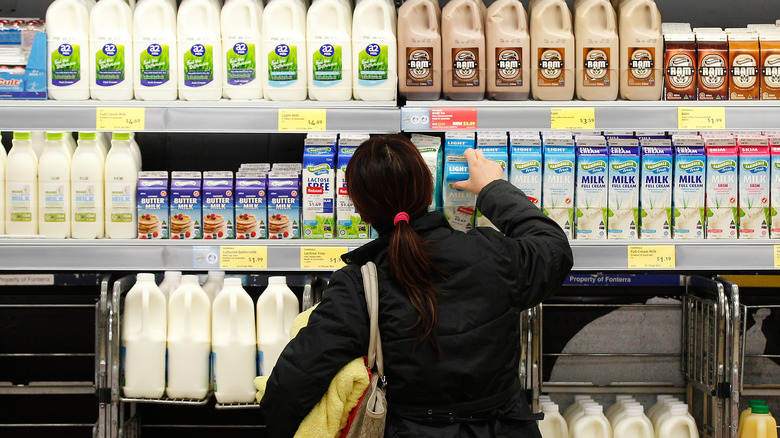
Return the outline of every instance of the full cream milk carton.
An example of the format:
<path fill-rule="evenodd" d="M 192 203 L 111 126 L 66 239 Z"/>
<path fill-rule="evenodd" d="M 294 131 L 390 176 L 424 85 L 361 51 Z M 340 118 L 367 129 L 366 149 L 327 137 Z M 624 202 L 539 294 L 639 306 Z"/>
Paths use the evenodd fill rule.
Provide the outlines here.
<path fill-rule="evenodd" d="M 541 209 L 542 205 L 542 149 L 541 141 L 538 137 L 534 138 L 530 138 L 514 136 L 510 132 L 510 154 L 509 181 L 516 187 L 523 191 L 530 201 L 536 206 Z"/>
<path fill-rule="evenodd" d="M 634 135 L 634 131 L 622 130 L 613 130 L 609 131 L 603 131 L 603 135 L 607 140 L 616 139 L 631 139 L 635 138 Z"/>
<path fill-rule="evenodd" d="M 673 172 L 673 153 L 670 139 L 663 140 L 646 140 L 640 141 L 641 151 L 640 190 L 640 239 L 672 239 L 672 194 Z"/>
<path fill-rule="evenodd" d="M 608 239 L 637 239 L 639 235 L 638 219 L 639 195 L 639 144 L 637 140 L 623 140 L 618 139 L 609 141 L 608 196 Z"/>
<path fill-rule="evenodd" d="M 433 198 L 432 202 L 429 206 L 429 211 L 441 210 L 442 200 L 443 149 L 441 145 L 441 140 L 439 137 L 416 134 L 412 134 L 411 141 L 420 153 L 432 176 L 433 180 Z"/>
<path fill-rule="evenodd" d="M 202 205 L 201 200 L 201 172 L 179 172 L 171 173 L 171 189 L 169 230 L 171 239 L 197 239 L 201 238 Z"/>
<path fill-rule="evenodd" d="M 710 138 L 705 140 L 705 147 L 707 156 L 706 193 L 705 197 L 707 222 L 706 227 L 707 232 L 706 239 L 737 239 L 739 220 L 737 199 L 738 195 L 738 150 L 736 140 L 730 137 L 728 138 Z"/>
<path fill-rule="evenodd" d="M 477 148 L 484 154 L 485 158 L 495 161 L 503 167 L 503 179 L 508 180 L 509 164 L 509 155 L 507 147 L 507 134 L 504 132 L 480 132 L 477 136 Z M 495 227 L 489 219 L 483 216 L 481 212 L 477 210 L 475 222 L 477 226 L 482 226 Z"/>
<path fill-rule="evenodd" d="M 543 168 L 543 175 L 542 211 L 559 225 L 569 239 L 573 239 L 573 221 L 574 193 L 575 183 L 574 179 L 575 163 L 575 145 L 573 140 L 569 138 L 548 138 L 544 139 L 543 154 L 544 163 Z"/>
<path fill-rule="evenodd" d="M 293 170 L 282 170 L 284 166 L 279 166 L 281 170 L 274 170 L 267 175 L 268 211 L 268 231 L 270 239 L 295 239 L 300 238 L 301 204 L 300 189 L 300 174 Z"/>
<path fill-rule="evenodd" d="M 367 239 L 369 236 L 369 227 L 363 220 L 355 207 L 348 194 L 346 180 L 346 169 L 356 149 L 364 141 L 359 138 L 352 139 L 342 137 L 339 141 L 337 160 L 336 185 L 337 189 L 336 198 L 336 231 L 338 239 Z"/>
<path fill-rule="evenodd" d="M 208 171 L 203 173 L 203 239 L 235 239 L 235 228 L 234 183 L 232 171 Z"/>
<path fill-rule="evenodd" d="M 336 141 L 305 139 L 304 146 L 302 181 L 303 193 L 302 206 L 303 238 L 312 239 L 333 238 L 335 231 L 335 218 L 334 203 L 335 199 L 336 149 Z"/>
<path fill-rule="evenodd" d="M 607 214 L 607 198 L 608 194 L 607 183 L 609 154 L 606 141 L 603 137 L 599 139 L 593 138 L 577 140 L 576 153 L 577 157 L 575 198 L 576 206 L 576 238 L 585 240 L 606 239 L 608 219 Z"/>
<path fill-rule="evenodd" d="M 666 131 L 657 131 L 647 130 L 645 131 L 635 131 L 635 136 L 639 141 L 644 140 L 663 139 L 667 138 Z"/>
<path fill-rule="evenodd" d="M 141 171 L 138 176 L 137 200 L 138 206 L 138 239 L 168 239 L 169 203 L 168 171 Z"/>
<path fill-rule="evenodd" d="M 769 238 L 769 225 L 771 221 L 769 200 L 770 194 L 770 148 L 767 137 L 738 137 L 739 155 L 739 239 Z"/>
<path fill-rule="evenodd" d="M 706 220 L 705 215 L 705 193 L 706 159 L 704 143 L 699 137 L 673 137 L 673 143 L 675 151 L 674 181 L 673 192 L 674 217 L 673 222 L 673 239 L 703 239 L 705 235 Z"/>
<path fill-rule="evenodd" d="M 260 172 L 239 171 L 236 175 L 235 184 L 235 235 L 237 239 L 265 239 L 267 235 L 267 204 L 266 173 Z"/>

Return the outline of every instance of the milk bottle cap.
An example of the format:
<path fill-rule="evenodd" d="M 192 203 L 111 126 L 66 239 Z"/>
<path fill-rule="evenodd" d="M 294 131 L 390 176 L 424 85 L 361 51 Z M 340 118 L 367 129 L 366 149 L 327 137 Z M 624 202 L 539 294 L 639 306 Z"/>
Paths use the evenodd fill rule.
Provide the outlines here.
<path fill-rule="evenodd" d="M 197 275 L 183 275 L 181 280 L 182 284 L 195 284 L 199 285 L 199 283 Z"/>
<path fill-rule="evenodd" d="M 542 403 L 541 408 L 542 412 L 547 413 L 558 413 L 559 411 L 559 407 L 557 404 L 551 403 Z"/>
<path fill-rule="evenodd" d="M 136 279 L 138 281 L 154 281 L 154 274 L 150 273 L 138 273 Z"/>
<path fill-rule="evenodd" d="M 112 135 L 112 139 L 115 140 L 123 141 L 127 141 L 131 139 L 131 133 L 127 132 L 114 132 Z"/>
<path fill-rule="evenodd" d="M 675 398 L 674 396 L 667 394 L 661 394 L 656 396 L 656 398 L 658 402 L 662 402 L 664 400 L 670 400 Z"/>
<path fill-rule="evenodd" d="M 750 407 L 763 406 L 767 406 L 767 405 L 766 401 L 762 400 L 749 400 L 748 404 L 749 404 Z"/>
<path fill-rule="evenodd" d="M 268 281 L 269 285 L 277 285 L 281 284 L 282 285 L 286 285 L 286 277 L 284 276 L 272 276 L 274 277 L 269 277 Z"/>
<path fill-rule="evenodd" d="M 64 137 L 64 133 L 62 132 L 46 132 L 46 140 L 61 141 Z"/>
<path fill-rule="evenodd" d="M 225 271 L 208 271 L 208 277 L 219 278 L 224 278 L 225 276 Z"/>
<path fill-rule="evenodd" d="M 22 140 L 27 140 L 31 139 L 31 132 L 27 132 L 15 131 L 13 134 L 13 139 Z"/>
<path fill-rule="evenodd" d="M 95 132 L 80 132 L 79 135 L 79 139 L 82 140 L 86 140 L 88 141 L 97 139 L 97 133 Z"/>
<path fill-rule="evenodd" d="M 590 404 L 586 405 L 584 409 L 585 415 L 597 415 L 602 413 L 604 408 L 600 405 L 593 403 L 595 404 Z"/>
<path fill-rule="evenodd" d="M 680 404 L 675 404 L 671 405 L 670 410 L 671 415 L 687 415 L 688 411 L 688 405 L 684 403 L 678 403 Z"/>
<path fill-rule="evenodd" d="M 236 286 L 240 287 L 242 286 L 241 279 L 239 278 L 226 278 L 224 284 L 225 287 L 232 286 L 232 287 L 236 287 Z"/>
<path fill-rule="evenodd" d="M 769 407 L 765 405 L 763 406 L 754 406 L 751 408 L 753 414 L 769 414 Z"/>
<path fill-rule="evenodd" d="M 644 413 L 642 406 L 640 405 L 633 405 L 631 406 L 627 406 L 625 410 L 625 414 L 628 416 L 640 416 Z"/>

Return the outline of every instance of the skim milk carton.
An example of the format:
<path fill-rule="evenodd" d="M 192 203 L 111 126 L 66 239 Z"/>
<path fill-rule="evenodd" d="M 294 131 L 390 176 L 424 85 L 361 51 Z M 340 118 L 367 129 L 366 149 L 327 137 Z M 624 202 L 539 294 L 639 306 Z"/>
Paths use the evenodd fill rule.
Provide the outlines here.
<path fill-rule="evenodd" d="M 541 209 L 542 203 L 542 151 L 541 141 L 538 137 L 534 138 L 519 136 L 514 136 L 510 132 L 510 154 L 509 181 L 516 187 L 523 191 L 530 201 L 536 206 Z"/>
<path fill-rule="evenodd" d="M 771 238 L 780 238 L 780 137 L 770 137 L 769 140 L 771 152 L 771 170 L 770 174 L 772 183 L 770 188 L 771 200 L 770 204 L 771 210 Z"/>
<path fill-rule="evenodd" d="M 268 211 L 268 231 L 270 239 L 295 239 L 300 238 L 301 205 L 300 190 L 300 174 L 293 170 L 274 170 L 267 175 Z"/>
<path fill-rule="evenodd" d="M 730 137 L 726 138 L 709 138 L 705 140 L 705 146 L 707 157 L 706 188 L 705 198 L 707 223 L 706 224 L 706 239 L 736 239 L 739 222 L 737 198 L 738 194 L 738 150 L 735 138 Z"/>
<path fill-rule="evenodd" d="M 601 139 L 582 139 L 577 141 L 576 152 L 577 157 L 576 176 L 576 191 L 575 195 L 576 209 L 576 238 L 585 240 L 602 239 L 607 239 L 607 200 L 608 190 L 607 186 L 608 152 L 606 140 L 602 137 Z"/>
<path fill-rule="evenodd" d="M 412 134 L 411 141 L 420 153 L 432 176 L 433 180 L 433 198 L 432 202 L 429 206 L 429 211 L 441 210 L 443 158 L 443 149 L 441 146 L 441 140 L 439 137 L 416 134 Z"/>
<path fill-rule="evenodd" d="M 480 132 L 477 136 L 477 148 L 484 154 L 485 158 L 495 161 L 503 167 L 503 179 L 508 181 L 509 177 L 508 173 L 509 171 L 509 157 L 507 145 L 507 136 L 506 132 Z M 489 219 L 483 216 L 481 212 L 477 209 L 475 222 L 476 226 L 486 226 L 496 228 Z"/>
<path fill-rule="evenodd" d="M 608 239 L 637 239 L 639 235 L 638 219 L 639 195 L 639 145 L 637 140 L 627 140 L 616 139 L 609 142 L 608 195 Z"/>
<path fill-rule="evenodd" d="M 338 239 L 367 239 L 369 236 L 369 227 L 363 220 L 351 200 L 348 193 L 346 181 L 346 170 L 351 159 L 356 149 L 365 140 L 361 138 L 346 138 L 342 137 L 339 141 L 337 160 L 336 183 L 337 192 L 336 195 L 336 231 Z"/>
<path fill-rule="evenodd" d="M 137 197 L 138 209 L 138 239 L 168 239 L 169 206 L 168 185 L 168 171 L 143 171 L 139 172 L 138 181 Z"/>
<path fill-rule="evenodd" d="M 573 239 L 573 221 L 574 193 L 575 183 L 574 179 L 575 163 L 575 148 L 574 141 L 569 138 L 549 138 L 544 139 L 543 148 L 543 178 L 542 211 L 559 225 L 569 239 Z"/>
<path fill-rule="evenodd" d="M 674 181 L 673 192 L 674 217 L 673 222 L 673 239 L 703 239 L 705 235 L 706 220 L 705 215 L 705 194 L 706 158 L 704 144 L 700 138 L 690 137 L 673 137 L 673 143 L 675 151 Z"/>
<path fill-rule="evenodd" d="M 465 158 L 461 157 L 451 157 L 445 162 L 444 173 L 443 201 L 444 213 L 453 229 L 465 232 L 469 230 L 473 227 L 473 218 L 475 214 L 476 202 L 476 195 L 467 191 L 454 189 L 453 184 L 458 181 L 468 180 L 469 174 L 469 168 Z"/>
<path fill-rule="evenodd" d="M 203 173 L 203 239 L 235 239 L 235 228 L 234 183 L 232 171 L 208 171 Z"/>
<path fill-rule="evenodd" d="M 303 190 L 302 209 L 303 219 L 303 239 L 329 239 L 334 238 L 335 228 L 335 218 L 334 203 L 335 199 L 336 147 L 335 140 L 324 140 L 306 139 L 304 145 L 302 182 Z"/>
<path fill-rule="evenodd" d="M 235 235 L 237 239 L 264 239 L 268 236 L 266 223 L 267 219 L 266 173 L 258 172 L 240 171 L 236 174 L 235 193 Z"/>
<path fill-rule="evenodd" d="M 177 172 L 171 173 L 171 189 L 169 230 L 171 239 L 201 239 L 202 206 L 201 201 L 201 172 Z"/>
<path fill-rule="evenodd" d="M 770 148 L 767 137 L 738 137 L 739 155 L 739 239 L 769 238 L 769 225 L 771 218 L 769 205 L 770 189 Z"/>
<path fill-rule="evenodd" d="M 666 139 L 663 140 L 640 140 L 641 152 L 640 189 L 640 239 L 671 239 L 672 209 L 673 155 L 671 141 Z"/>

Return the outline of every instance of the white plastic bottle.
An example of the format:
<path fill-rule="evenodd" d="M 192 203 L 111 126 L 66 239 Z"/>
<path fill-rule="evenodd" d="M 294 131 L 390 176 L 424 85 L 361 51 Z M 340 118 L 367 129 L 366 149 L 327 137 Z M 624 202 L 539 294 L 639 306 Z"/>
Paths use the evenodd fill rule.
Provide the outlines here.
<path fill-rule="evenodd" d="M 7 154 L 3 145 L 2 147 L 2 135 L 0 135 L 0 212 L 3 214 L 0 214 L 0 234 L 5 234 L 5 165 Z"/>
<path fill-rule="evenodd" d="M 658 409 L 649 417 L 655 429 L 657 429 L 659 424 L 660 419 L 665 416 L 669 415 L 671 410 L 671 406 L 676 405 L 684 404 L 683 402 L 675 398 L 673 399 L 667 399 L 662 402 L 662 406 Z"/>
<path fill-rule="evenodd" d="M 572 432 L 572 426 L 581 418 L 585 415 L 585 408 L 593 406 L 601 406 L 593 400 L 588 400 L 582 402 L 576 410 L 575 410 L 566 418 L 569 428 L 570 432 L 570 436 Z"/>
<path fill-rule="evenodd" d="M 223 289 L 213 302 L 212 325 L 212 367 L 214 379 L 213 385 L 215 397 L 219 403 L 250 403 L 254 401 L 256 392 L 254 381 L 257 374 L 256 370 L 257 350 L 254 308 L 253 300 L 243 288 L 239 278 L 227 278 Z"/>
<path fill-rule="evenodd" d="M 306 100 L 307 92 L 306 22 L 306 10 L 305 3 L 293 0 L 270 1 L 263 13 L 262 37 L 263 45 L 260 66 L 264 94 L 267 100 L 288 101 Z"/>
<path fill-rule="evenodd" d="M 100 0 L 90 12 L 90 70 L 92 74 L 90 82 L 90 94 L 93 100 L 131 100 L 133 96 L 134 72 L 133 59 L 133 12 L 129 4 L 124 0 Z"/>
<path fill-rule="evenodd" d="M 222 93 L 223 97 L 231 99 L 259 99 L 263 97 L 262 83 L 258 70 L 263 65 L 261 56 L 262 50 L 262 35 L 261 28 L 262 24 L 263 4 L 260 0 L 227 0 L 221 12 L 222 48 L 222 54 L 225 64 L 225 70 L 223 74 Z"/>
<path fill-rule="evenodd" d="M 629 409 L 634 408 L 640 407 L 643 412 L 643 408 L 641 404 L 635 401 L 624 401 L 621 403 L 622 407 L 620 409 L 613 413 L 612 417 L 607 417 L 610 422 L 610 424 L 614 426 L 616 424 L 620 421 L 626 416 Z"/>
<path fill-rule="evenodd" d="M 623 409 L 623 403 L 627 401 L 635 401 L 631 395 L 616 395 L 615 399 L 615 403 L 613 403 L 610 407 L 605 410 L 605 415 L 611 422 L 611 418 L 615 415 L 615 413 Z"/>
<path fill-rule="evenodd" d="M 26 235 L 38 235 L 38 203 L 37 199 L 38 191 L 37 185 L 38 179 L 38 159 L 32 147 L 31 136 L 30 132 L 14 132 L 13 136 L 12 147 L 6 159 L 5 184 L 5 222 L 6 234 L 19 236 Z"/>
<path fill-rule="evenodd" d="M 316 0 L 307 12 L 307 37 L 308 93 L 311 100 L 329 100 L 333 101 L 350 100 L 352 96 L 352 43 L 351 39 L 352 27 L 352 11 L 349 4 L 341 0 Z"/>
<path fill-rule="evenodd" d="M 571 422 L 570 419 L 573 413 L 578 410 L 582 410 L 582 404 L 586 402 L 593 402 L 592 396 L 582 394 L 578 394 L 574 396 L 574 403 L 568 406 L 566 410 L 564 411 L 563 415 L 568 424 Z"/>
<path fill-rule="evenodd" d="M 163 281 L 159 285 L 159 287 L 166 299 L 169 299 L 172 293 L 181 285 L 183 276 L 181 271 L 165 271 L 164 274 Z"/>
<path fill-rule="evenodd" d="M 133 47 L 135 71 L 134 78 L 134 95 L 137 100 L 154 100 L 167 101 L 176 100 L 178 93 L 178 82 L 179 70 L 177 38 L 177 10 L 175 1 L 167 0 L 143 0 L 136 7 L 134 13 Z"/>
<path fill-rule="evenodd" d="M 81 132 L 79 136 L 78 146 L 73 156 L 71 166 L 71 237 L 81 239 L 88 239 L 103 238 L 105 226 L 104 203 L 104 176 L 105 156 L 96 139 L 98 134 L 94 132 Z"/>
<path fill-rule="evenodd" d="M 55 0 L 48 8 L 46 14 L 48 95 L 52 100 L 87 100 L 90 96 L 89 86 L 91 79 L 91 72 L 89 68 L 89 34 L 90 12 L 83 0 Z"/>
<path fill-rule="evenodd" d="M 542 438 L 568 438 L 568 428 L 565 420 L 559 411 L 559 406 L 550 402 L 546 402 L 541 405 L 541 410 L 544 414 L 544 419 L 539 421 L 538 425 Z"/>
<path fill-rule="evenodd" d="M 286 284 L 286 276 L 269 277 L 269 284 L 260 296 L 257 302 L 257 329 L 258 361 L 260 365 L 260 375 L 269 376 L 283 349 L 290 340 L 290 330 L 293 321 L 300 311 L 300 305 L 296 296 Z"/>
<path fill-rule="evenodd" d="M 168 356 L 168 375 L 166 393 L 169 398 L 202 399 L 207 395 L 210 387 L 209 363 L 211 347 L 211 304 L 206 294 L 200 286 L 196 275 L 184 275 L 180 286 L 171 294 L 168 304 L 168 327 L 167 334 Z"/>
<path fill-rule="evenodd" d="M 659 418 L 658 424 L 655 430 L 655 438 L 697 438 L 699 437 L 696 423 L 688 413 L 688 406 L 685 404 L 675 404 L 670 406 L 669 413 Z"/>
<path fill-rule="evenodd" d="M 142 156 L 141 151 L 139 145 L 135 139 L 135 133 L 130 133 L 130 146 L 134 156 L 135 157 L 138 170 L 139 172 L 142 168 Z"/>
<path fill-rule="evenodd" d="M 664 400 L 677 400 L 673 395 L 665 394 L 660 394 L 656 396 L 656 403 L 652 406 L 646 411 L 646 415 L 651 419 L 655 417 L 656 412 L 664 408 L 665 406 Z"/>
<path fill-rule="evenodd" d="M 137 237 L 137 221 L 136 196 L 138 173 L 139 167 L 130 145 L 130 133 L 123 133 L 117 132 L 113 134 L 112 146 L 107 156 L 105 166 L 105 225 L 106 237 L 130 239 Z"/>
<path fill-rule="evenodd" d="M 625 415 L 613 424 L 613 433 L 615 437 L 626 438 L 654 438 L 654 432 L 653 427 L 650 421 L 644 414 L 641 406 L 627 406 L 624 411 Z"/>
<path fill-rule="evenodd" d="M 184 0 L 178 9 L 177 26 L 179 74 L 178 82 L 180 99 L 185 100 L 214 101 L 222 98 L 223 66 L 219 3 L 209 0 Z"/>
<path fill-rule="evenodd" d="M 202 286 L 203 289 L 209 297 L 212 304 L 216 297 L 224 286 L 225 275 L 225 271 L 208 271 L 208 275 L 206 280 Z"/>
<path fill-rule="evenodd" d="M 63 140 L 66 147 L 71 157 L 75 152 L 77 145 L 77 143 L 73 136 L 73 132 L 64 132 Z"/>
<path fill-rule="evenodd" d="M 125 397 L 158 399 L 163 396 L 165 388 L 165 368 L 167 319 L 166 300 L 154 281 L 154 275 L 150 273 L 139 273 L 135 284 L 128 293 L 125 299 L 122 320 L 122 349 L 124 369 L 124 381 L 123 392 Z"/>
<path fill-rule="evenodd" d="M 386 0 L 361 0 L 355 8 L 353 18 L 352 40 L 353 64 L 353 95 L 355 99 L 367 101 L 391 101 L 395 99 L 397 80 L 397 46 L 394 23 L 396 11 Z"/>
<path fill-rule="evenodd" d="M 70 236 L 71 198 L 71 158 L 70 151 L 65 142 L 63 132 L 47 132 L 46 143 L 38 164 L 38 212 L 39 234 L 47 238 L 54 238 L 63 239 Z"/>
<path fill-rule="evenodd" d="M 104 156 L 107 156 L 108 152 L 110 149 L 111 137 L 111 133 L 105 132 L 99 132 L 96 137 L 97 143 L 100 148 L 103 152 Z"/>
<path fill-rule="evenodd" d="M 31 137 L 32 145 L 37 157 L 41 156 L 46 139 L 46 131 L 31 131 Z"/>
<path fill-rule="evenodd" d="M 571 438 L 612 438 L 612 430 L 608 420 L 603 413 L 603 406 L 596 404 L 591 404 L 584 407 L 584 415 L 578 419 L 572 424 L 570 424 L 570 434 Z"/>

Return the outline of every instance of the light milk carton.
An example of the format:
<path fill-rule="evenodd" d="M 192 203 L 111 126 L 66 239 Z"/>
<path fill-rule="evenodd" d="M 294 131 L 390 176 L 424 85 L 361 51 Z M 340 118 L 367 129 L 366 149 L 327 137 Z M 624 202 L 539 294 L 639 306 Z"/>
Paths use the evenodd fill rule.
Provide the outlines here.
<path fill-rule="evenodd" d="M 706 228 L 707 232 L 706 239 L 736 239 L 739 220 L 737 199 L 738 195 L 738 150 L 736 140 L 732 138 L 705 139 L 705 146 L 707 157 L 706 192 L 705 200 L 707 221 Z"/>
<path fill-rule="evenodd" d="M 573 224 L 574 188 L 575 152 L 574 141 L 570 139 L 551 139 L 547 138 L 543 147 L 543 178 L 542 211 L 559 225 L 569 239 L 573 239 Z"/>
<path fill-rule="evenodd" d="M 202 213 L 201 192 L 201 173 L 197 171 L 193 172 L 177 172 L 171 172 L 171 189 L 169 230 L 171 239 L 201 239 L 202 226 L 201 228 Z"/>
<path fill-rule="evenodd" d="M 771 229 L 770 238 L 780 238 L 780 137 L 771 137 L 769 140 L 771 151 L 771 160 L 772 162 L 770 175 L 772 181 L 770 190 L 771 198 L 770 207 L 771 205 Z"/>
<path fill-rule="evenodd" d="M 509 155 L 507 147 L 507 136 L 505 132 L 479 132 L 477 138 L 477 148 L 484 154 L 485 158 L 495 161 L 503 167 L 503 180 L 509 180 Z M 476 226 L 484 226 L 496 228 L 489 219 L 483 216 L 481 212 L 477 209 L 476 222 Z"/>
<path fill-rule="evenodd" d="M 433 198 L 432 202 L 429 206 L 429 211 L 441 210 L 443 158 L 443 149 L 441 146 L 441 140 L 439 137 L 416 134 L 413 134 L 411 138 L 412 142 L 420 153 L 432 176 L 433 180 Z"/>
<path fill-rule="evenodd" d="M 452 187 L 455 182 L 460 181 L 467 180 L 469 176 L 469 168 L 465 158 L 459 157 L 452 157 L 445 163 L 444 172 L 444 185 L 443 189 L 444 215 L 448 220 L 453 229 L 465 232 L 469 230 L 473 227 L 473 219 L 475 214 L 476 204 L 476 195 L 470 192 L 463 190 L 457 190 Z"/>
<path fill-rule="evenodd" d="M 509 180 L 513 185 L 523 191 L 530 201 L 539 208 L 541 209 L 542 205 L 542 149 L 540 138 L 525 138 L 511 137 L 510 133 L 510 153 Z"/>
<path fill-rule="evenodd" d="M 204 239 L 235 239 L 234 228 L 235 218 L 233 171 L 208 171 L 203 173 L 203 226 L 202 231 Z"/>
<path fill-rule="evenodd" d="M 265 239 L 267 235 L 267 206 L 266 173 L 243 171 L 236 174 L 235 195 L 235 234 L 237 239 Z"/>
<path fill-rule="evenodd" d="M 138 179 L 137 199 L 138 205 L 138 239 L 165 239 L 169 238 L 168 229 L 168 222 L 170 217 L 169 202 L 168 171 L 146 171 L 139 172 Z"/>
<path fill-rule="evenodd" d="M 769 238 L 769 226 L 771 219 L 769 204 L 770 192 L 770 149 L 767 137 L 738 137 L 739 153 L 739 212 L 740 219 L 739 228 L 739 239 Z"/>
<path fill-rule="evenodd" d="M 368 225 L 363 220 L 349 197 L 345 178 L 347 166 L 355 151 L 362 141 L 358 139 L 344 139 L 342 138 L 339 143 L 337 159 L 336 188 L 337 186 L 336 203 L 336 218 L 337 220 L 336 231 L 338 239 L 367 239 L 369 235 Z"/>
<path fill-rule="evenodd" d="M 675 150 L 675 158 L 673 196 L 674 213 L 673 226 L 673 239 L 704 239 L 706 221 L 705 214 L 705 193 L 706 157 L 703 141 L 699 138 L 680 138 L 674 137 L 673 142 Z"/>
<path fill-rule="evenodd" d="M 303 239 L 329 239 L 334 237 L 335 227 L 335 214 L 334 210 L 335 190 L 335 163 L 336 147 L 335 142 L 319 140 L 306 139 L 304 145 L 302 181 L 303 191 Z"/>
<path fill-rule="evenodd" d="M 607 186 L 608 152 L 606 140 L 602 137 L 601 139 L 584 139 L 577 142 L 576 152 L 577 158 L 575 203 L 576 201 L 576 238 L 584 240 L 607 239 L 607 197 L 608 193 Z"/>
<path fill-rule="evenodd" d="M 671 141 L 667 140 L 648 140 L 640 141 L 641 146 L 640 195 L 640 239 L 671 239 L 672 209 L 673 155 Z"/>
<path fill-rule="evenodd" d="M 638 219 L 639 193 L 639 145 L 637 140 L 627 140 L 616 139 L 609 142 L 608 195 L 608 239 L 637 239 L 639 235 Z"/>
<path fill-rule="evenodd" d="M 475 133 L 471 132 L 445 132 L 445 162 L 451 157 L 461 157 L 466 149 L 471 149 L 476 146 Z"/>
<path fill-rule="evenodd" d="M 267 174 L 268 212 L 267 220 L 269 239 L 300 239 L 301 204 L 300 189 L 300 174 L 294 171 L 275 170 Z"/>

